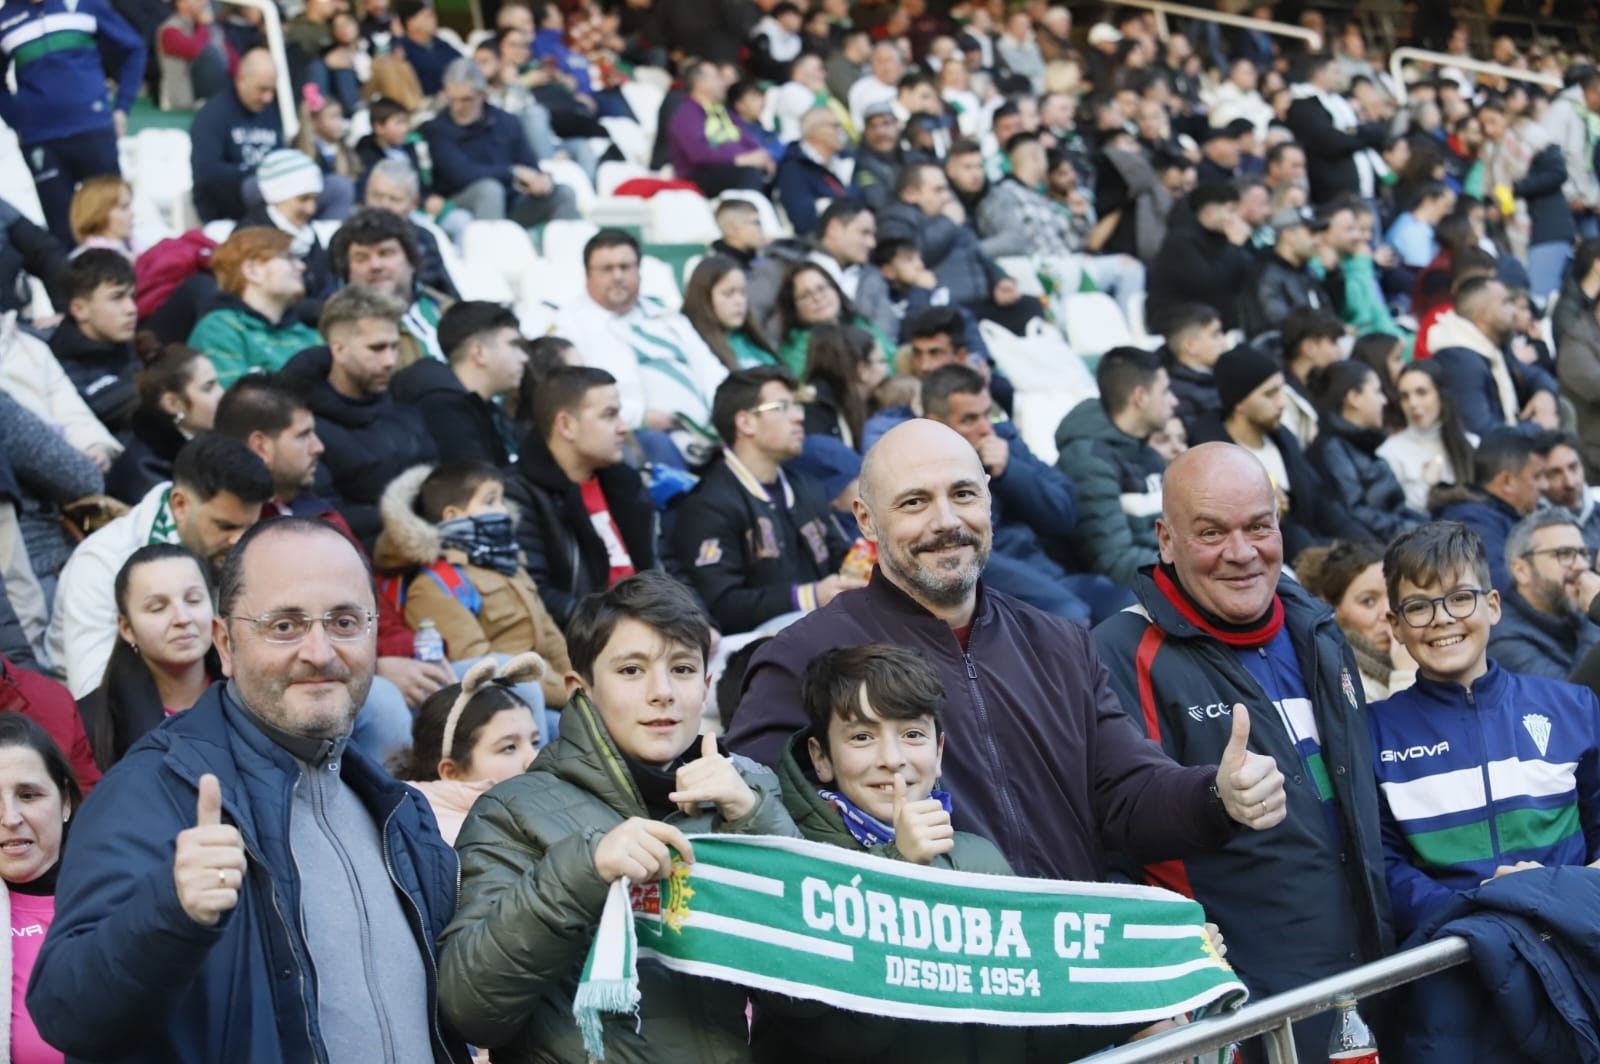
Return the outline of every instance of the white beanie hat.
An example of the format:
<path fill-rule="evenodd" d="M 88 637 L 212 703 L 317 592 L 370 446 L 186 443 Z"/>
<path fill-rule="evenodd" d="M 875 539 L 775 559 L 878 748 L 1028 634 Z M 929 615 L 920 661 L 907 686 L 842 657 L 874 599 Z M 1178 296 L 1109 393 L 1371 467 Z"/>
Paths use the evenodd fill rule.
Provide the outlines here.
<path fill-rule="evenodd" d="M 323 188 L 323 178 L 319 167 L 309 156 L 297 150 L 277 149 L 265 156 L 257 167 L 256 175 L 263 201 L 270 206 L 302 195 L 315 193 L 320 194 Z"/>

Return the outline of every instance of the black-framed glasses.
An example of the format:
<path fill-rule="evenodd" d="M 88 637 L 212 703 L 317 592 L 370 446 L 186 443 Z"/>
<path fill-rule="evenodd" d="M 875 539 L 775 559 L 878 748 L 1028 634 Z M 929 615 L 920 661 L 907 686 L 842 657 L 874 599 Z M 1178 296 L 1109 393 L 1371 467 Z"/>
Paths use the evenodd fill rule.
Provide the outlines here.
<path fill-rule="evenodd" d="M 269 643 L 281 645 L 297 644 L 305 638 L 314 624 L 320 623 L 328 639 L 337 642 L 352 642 L 362 639 L 373 631 L 377 617 L 376 612 L 354 607 L 331 610 L 319 617 L 291 610 L 273 612 L 256 617 L 233 616 L 228 619 L 249 623 L 260 638 Z"/>
<path fill-rule="evenodd" d="M 1562 546 L 1560 547 L 1527 550 L 1520 556 L 1527 558 L 1548 555 L 1554 557 L 1558 565 L 1562 567 L 1570 567 L 1576 562 L 1581 561 L 1586 568 L 1590 563 L 1593 554 L 1585 547 Z"/>
<path fill-rule="evenodd" d="M 1408 599 L 1400 604 L 1399 614 L 1409 627 L 1419 629 L 1428 627 L 1436 619 L 1438 608 L 1442 605 L 1448 617 L 1457 620 L 1465 620 L 1475 612 L 1479 599 L 1488 593 L 1483 589 L 1461 588 L 1439 597 Z"/>

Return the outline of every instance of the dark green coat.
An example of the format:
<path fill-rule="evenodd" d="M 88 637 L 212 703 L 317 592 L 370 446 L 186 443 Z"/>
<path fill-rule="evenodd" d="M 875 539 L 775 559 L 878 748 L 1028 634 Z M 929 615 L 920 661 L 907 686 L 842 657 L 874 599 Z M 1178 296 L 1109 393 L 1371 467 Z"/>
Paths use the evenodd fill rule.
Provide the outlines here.
<path fill-rule="evenodd" d="M 1079 564 L 1124 586 L 1132 586 L 1138 569 L 1158 560 L 1155 526 L 1158 506 L 1132 515 L 1123 509 L 1123 495 L 1149 496 L 1159 486 L 1166 462 L 1144 441 L 1126 435 L 1111 421 L 1097 397 L 1082 401 L 1059 424 L 1055 438 L 1058 449 L 1057 467 L 1070 478 L 1077 491 L 1078 521 L 1066 537 Z"/>
<path fill-rule="evenodd" d="M 499 784 L 474 804 L 456 841 L 462 868 L 461 895 L 455 918 L 440 940 L 440 1008 L 472 1044 L 492 1047 L 495 1064 L 582 1064 L 587 1059 L 571 1012 L 575 988 L 609 889 L 595 870 L 593 856 L 600 839 L 629 816 L 649 816 L 631 775 L 590 701 L 578 694 L 563 713 L 562 737 L 541 752 L 528 773 Z M 639 960 L 641 1000 L 638 1025 L 629 1015 L 605 1015 L 606 1064 L 712 1064 L 748 1061 L 744 990 L 729 984 L 669 972 L 656 961 Z M 736 755 L 734 762 L 757 796 L 757 808 L 741 822 L 725 822 L 717 815 L 665 818 L 687 834 L 710 832 L 798 836 L 781 800 L 773 772 Z"/>
<path fill-rule="evenodd" d="M 877 1064 L 1003 1064 L 1071 1060 L 1111 1045 L 1130 1029 L 1030 1029 L 887 1019 L 772 994 L 756 994 L 751 1048 L 759 1064 L 813 1064 L 862 1061 Z M 794 735 L 777 767 L 784 804 L 804 838 L 898 860 L 905 859 L 892 844 L 867 849 L 851 835 L 834 806 L 818 795 L 806 747 L 809 729 Z M 933 866 L 980 874 L 1010 875 L 1012 870 L 993 843 L 975 834 L 956 832 L 954 850 L 936 859 Z"/>

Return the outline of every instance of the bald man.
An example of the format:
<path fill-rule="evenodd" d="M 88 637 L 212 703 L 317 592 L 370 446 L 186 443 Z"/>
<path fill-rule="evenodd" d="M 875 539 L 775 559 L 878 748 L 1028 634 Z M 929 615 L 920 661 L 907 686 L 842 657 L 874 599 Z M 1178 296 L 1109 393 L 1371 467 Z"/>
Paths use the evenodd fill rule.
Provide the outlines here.
<path fill-rule="evenodd" d="M 824 650 L 882 641 L 915 649 L 937 668 L 947 696 L 941 714 L 945 740 L 942 785 L 952 794 L 954 826 L 993 841 L 1020 875 L 1094 881 L 1105 877 L 1109 849 L 1158 860 L 1216 849 L 1234 836 L 1234 820 L 1264 830 L 1282 816 L 1283 780 L 1270 758 L 1244 754 L 1242 741 L 1226 772 L 1214 765 L 1181 769 L 1128 725 L 1085 630 L 986 587 L 981 577 L 992 546 L 990 481 L 971 443 L 943 424 L 919 418 L 892 429 L 866 454 L 854 511 L 863 535 L 878 546 L 879 560 L 867 588 L 841 593 L 829 604 L 787 628 L 755 654 L 746 676 L 745 692 L 728 737 L 733 749 L 771 765 L 805 747 L 794 738 L 807 723 L 798 684 L 806 665 Z"/>
<path fill-rule="evenodd" d="M 190 130 L 193 195 L 197 212 L 203 221 L 241 218 L 247 208 L 242 185 L 253 176 L 258 165 L 269 152 L 283 146 L 283 133 L 276 98 L 276 69 L 266 49 L 253 49 L 240 58 L 231 90 L 210 97 L 197 113 Z"/>
<path fill-rule="evenodd" d="M 1145 880 L 1194 896 L 1221 927 L 1229 945 L 1229 959 L 1255 995 L 1274 994 L 1379 958 L 1393 947 L 1370 741 L 1356 662 L 1329 610 L 1292 580 L 1282 579 L 1283 550 L 1275 491 L 1265 468 L 1249 451 L 1230 443 L 1205 443 L 1174 459 L 1164 475 L 1162 515 L 1156 525 L 1160 564 L 1141 569 L 1133 586 L 1140 605 L 1098 625 L 1092 634 L 1123 707 L 1151 738 L 1184 764 L 1209 767 L 1225 757 L 1242 708 L 1248 712 L 1250 749 L 1274 758 L 1287 778 L 1287 817 L 1269 832 L 1237 834 L 1218 852 L 1144 868 Z M 1327 1015 L 1294 1026 L 1302 1060 L 1326 1051 L 1331 1018 Z"/>

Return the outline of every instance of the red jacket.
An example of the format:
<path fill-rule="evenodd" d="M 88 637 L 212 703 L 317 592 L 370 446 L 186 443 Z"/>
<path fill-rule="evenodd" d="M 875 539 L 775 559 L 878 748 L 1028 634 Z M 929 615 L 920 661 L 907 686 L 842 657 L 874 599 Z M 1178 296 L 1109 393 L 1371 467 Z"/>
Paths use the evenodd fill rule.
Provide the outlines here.
<path fill-rule="evenodd" d="M 138 257 L 135 263 L 138 319 L 143 321 L 158 310 L 178 287 L 194 273 L 211 268 L 211 255 L 218 245 L 198 229 L 188 231 L 177 237 L 161 240 Z"/>
<path fill-rule="evenodd" d="M 17 667 L 0 654 L 0 711 L 20 713 L 42 726 L 66 755 L 85 798 L 101 777 L 77 704 L 66 687 L 41 674 Z"/>

